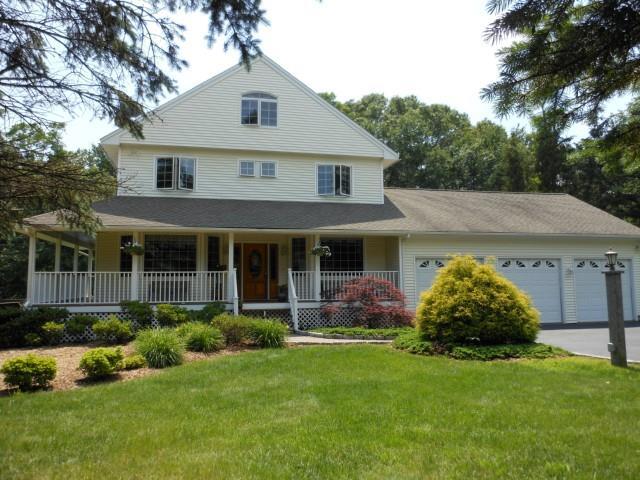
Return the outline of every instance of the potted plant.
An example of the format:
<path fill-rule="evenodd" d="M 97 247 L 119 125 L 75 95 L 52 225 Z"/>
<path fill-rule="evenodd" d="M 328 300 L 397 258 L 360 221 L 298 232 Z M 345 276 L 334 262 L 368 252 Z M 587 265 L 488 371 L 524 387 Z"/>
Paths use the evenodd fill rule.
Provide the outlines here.
<path fill-rule="evenodd" d="M 322 257 L 329 257 L 331 256 L 331 252 L 329 247 L 324 245 L 317 245 L 312 248 L 311 253 L 312 255 Z"/>
<path fill-rule="evenodd" d="M 144 246 L 135 241 L 133 242 L 128 242 L 120 248 L 124 251 L 124 252 L 130 255 L 143 255 L 144 253 Z"/>

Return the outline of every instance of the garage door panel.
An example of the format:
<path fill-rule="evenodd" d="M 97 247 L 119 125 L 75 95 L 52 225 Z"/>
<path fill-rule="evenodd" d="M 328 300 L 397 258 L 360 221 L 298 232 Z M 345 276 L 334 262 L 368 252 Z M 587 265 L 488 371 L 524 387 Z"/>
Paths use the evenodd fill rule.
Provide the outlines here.
<path fill-rule="evenodd" d="M 519 288 L 530 296 L 535 307 L 539 310 L 542 323 L 556 323 L 562 321 L 562 311 L 560 277 L 560 261 L 556 259 L 503 258 L 498 260 L 498 270 Z"/>
<path fill-rule="evenodd" d="M 606 267 L 606 261 L 599 259 L 577 259 L 574 263 L 574 282 L 576 295 L 577 321 L 587 322 L 608 321 L 608 314 L 606 300 L 606 294 L 605 277 L 602 272 Z M 618 262 L 617 268 L 623 271 L 622 276 L 623 304 L 624 320 L 633 320 L 630 262 L 622 260 Z"/>

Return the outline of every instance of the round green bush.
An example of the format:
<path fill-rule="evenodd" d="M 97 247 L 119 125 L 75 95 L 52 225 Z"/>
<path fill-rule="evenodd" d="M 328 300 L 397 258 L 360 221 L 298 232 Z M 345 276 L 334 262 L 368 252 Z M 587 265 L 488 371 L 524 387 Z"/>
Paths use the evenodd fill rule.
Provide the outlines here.
<path fill-rule="evenodd" d="M 124 370 L 133 370 L 143 368 L 146 366 L 146 360 L 142 355 L 138 354 L 134 354 L 128 356 L 124 358 Z"/>
<path fill-rule="evenodd" d="M 79 367 L 89 378 L 101 378 L 115 374 L 124 366 L 123 362 L 124 358 L 122 348 L 95 348 L 84 353 L 81 359 Z"/>
<path fill-rule="evenodd" d="M 511 282 L 501 275 L 490 265 L 480 265 L 472 256 L 459 256 L 451 259 L 447 266 L 440 270 L 430 290 L 422 293 L 417 310 L 416 319 L 418 330 L 423 338 L 445 344 L 464 343 L 499 344 L 535 341 L 539 328 L 539 314 L 533 306 L 529 297 L 523 293 Z"/>
<path fill-rule="evenodd" d="M 131 322 L 119 320 L 115 315 L 110 315 L 107 319 L 97 321 L 92 328 L 98 340 L 105 343 L 114 343 L 112 344 L 124 343 L 133 338 L 133 334 Z"/>
<path fill-rule="evenodd" d="M 64 324 L 52 321 L 49 321 L 42 325 L 41 329 L 42 331 L 42 337 L 48 345 L 56 345 L 61 343 L 64 333 L 65 328 Z"/>
<path fill-rule="evenodd" d="M 189 321 L 189 312 L 184 308 L 168 304 L 159 304 L 156 308 L 156 319 L 160 326 L 174 327 L 180 325 Z"/>
<path fill-rule="evenodd" d="M 182 325 L 177 329 L 180 336 L 184 339 L 187 350 L 192 351 L 204 352 L 206 353 L 220 350 L 225 344 L 223 335 L 216 327 L 198 322 L 191 322 Z"/>
<path fill-rule="evenodd" d="M 286 334 L 288 333 L 288 327 L 280 321 L 274 320 L 256 320 L 251 323 L 249 335 L 252 341 L 261 348 L 280 348 L 284 346 Z"/>
<path fill-rule="evenodd" d="M 98 319 L 96 317 L 88 315 L 75 315 L 70 318 L 66 321 L 65 326 L 66 331 L 71 335 L 79 336 L 84 335 L 87 331 L 87 327 L 92 327 L 96 323 Z"/>
<path fill-rule="evenodd" d="M 10 359 L 4 362 L 0 371 L 5 376 L 4 381 L 9 385 L 15 386 L 24 391 L 32 390 L 38 388 L 46 388 L 55 377 L 57 372 L 56 362 L 54 358 L 30 354 Z"/>
<path fill-rule="evenodd" d="M 182 363 L 185 349 L 185 343 L 176 330 L 163 328 L 161 329 L 149 329 L 139 332 L 135 341 L 135 347 L 137 352 L 145 358 L 147 364 L 153 368 L 163 368 L 177 365 Z"/>
<path fill-rule="evenodd" d="M 136 324 L 137 328 L 143 328 L 151 325 L 154 318 L 154 313 L 151 305 L 145 302 L 130 300 L 132 301 L 123 301 L 119 303 L 122 310 L 130 320 Z"/>
<path fill-rule="evenodd" d="M 236 345 L 241 343 L 249 338 L 251 323 L 255 320 L 254 318 L 241 315 L 233 315 L 226 313 L 225 314 L 219 315 L 212 320 L 212 325 L 221 331 L 225 339 L 227 345 Z"/>

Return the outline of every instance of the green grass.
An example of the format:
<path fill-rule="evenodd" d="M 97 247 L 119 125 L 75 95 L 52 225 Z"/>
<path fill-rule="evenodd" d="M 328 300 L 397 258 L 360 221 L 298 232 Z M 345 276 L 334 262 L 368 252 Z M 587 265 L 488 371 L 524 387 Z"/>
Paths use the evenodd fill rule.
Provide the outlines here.
<path fill-rule="evenodd" d="M 314 332 L 328 334 L 338 334 L 350 336 L 375 336 L 396 337 L 404 333 L 416 331 L 411 327 L 380 328 L 349 327 L 323 327 L 321 328 L 316 328 L 309 331 Z"/>
<path fill-rule="evenodd" d="M 488 363 L 412 355 L 383 346 L 358 345 L 254 351 L 175 367 L 140 380 L 89 387 L 73 391 L 26 394 L 0 399 L 0 460 L 2 478 L 488 478 L 638 478 L 640 462 L 640 369 L 613 369 L 606 361 L 572 358 Z"/>

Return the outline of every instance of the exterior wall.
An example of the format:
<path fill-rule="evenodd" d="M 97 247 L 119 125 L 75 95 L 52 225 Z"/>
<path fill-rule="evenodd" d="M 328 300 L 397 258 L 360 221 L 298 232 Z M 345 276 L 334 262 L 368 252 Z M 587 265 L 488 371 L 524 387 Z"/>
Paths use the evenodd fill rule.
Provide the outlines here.
<path fill-rule="evenodd" d="M 266 151 L 314 153 L 383 157 L 383 148 L 365 135 L 363 131 L 355 129 L 330 110 L 323 100 L 310 95 L 298 82 L 270 65 L 262 58 L 253 63 L 250 73 L 243 67 L 215 78 L 190 92 L 186 92 L 180 102 L 171 102 L 158 110 L 158 117 L 144 127 L 144 140 L 137 140 L 127 133 L 122 134 L 120 142 L 152 145 L 166 145 L 210 148 L 247 149 Z M 278 98 L 278 126 L 274 128 L 240 125 L 241 98 L 243 94 L 256 91 L 268 93 Z"/>
<path fill-rule="evenodd" d="M 120 188 L 119 195 L 132 195 L 174 197 L 207 198 L 354 203 L 384 203 L 384 195 L 382 184 L 383 167 L 381 159 L 349 157 L 332 158 L 319 155 L 273 154 L 188 148 L 122 146 L 120 154 L 118 176 L 125 186 Z M 155 188 L 155 158 L 172 155 L 196 158 L 196 183 L 193 191 L 175 190 L 159 190 Z M 320 163 L 338 163 L 352 166 L 352 194 L 348 197 L 320 196 L 316 194 L 316 166 Z M 238 165 L 239 160 L 272 161 L 277 162 L 277 177 L 240 177 Z"/>
<path fill-rule="evenodd" d="M 120 239 L 121 235 L 129 233 L 109 232 L 100 232 L 96 234 L 95 257 L 95 271 L 112 272 L 116 272 L 120 270 Z"/>
<path fill-rule="evenodd" d="M 640 314 L 640 254 L 636 247 L 637 241 L 629 240 L 562 238 L 532 238 L 477 236 L 437 236 L 414 236 L 402 239 L 403 261 L 402 265 L 404 290 L 410 307 L 415 308 L 420 292 L 416 292 L 415 273 L 415 260 L 420 257 L 443 257 L 454 254 L 472 254 L 476 256 L 487 257 L 559 258 L 561 262 L 561 282 L 564 322 L 576 322 L 576 307 L 573 268 L 574 258 L 603 258 L 605 252 L 611 247 L 618 251 L 620 259 L 629 259 L 633 262 L 631 268 L 634 311 L 634 319 Z"/>

